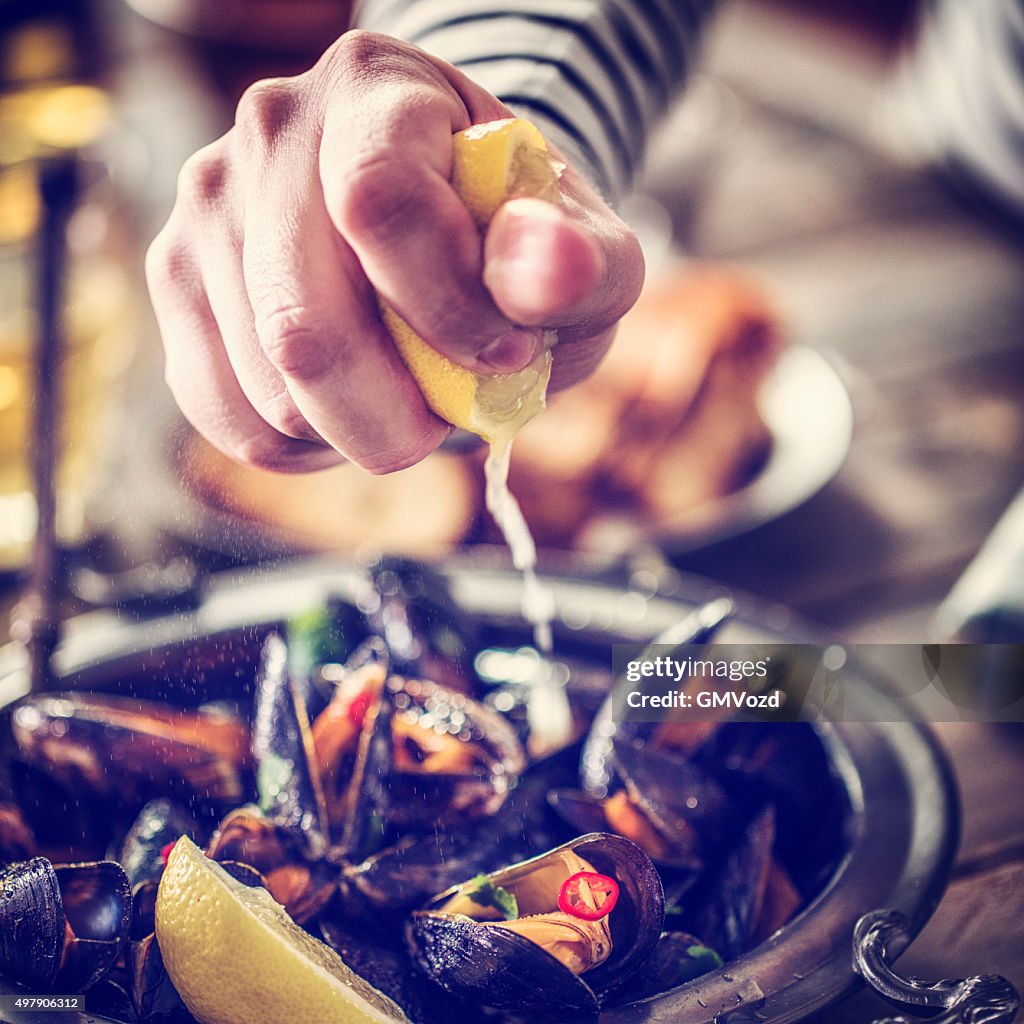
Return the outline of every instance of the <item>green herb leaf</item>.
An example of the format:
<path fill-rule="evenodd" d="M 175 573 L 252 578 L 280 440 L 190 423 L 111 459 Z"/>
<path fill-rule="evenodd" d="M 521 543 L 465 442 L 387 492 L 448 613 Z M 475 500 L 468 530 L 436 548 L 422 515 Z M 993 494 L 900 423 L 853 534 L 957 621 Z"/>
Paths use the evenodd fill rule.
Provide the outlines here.
<path fill-rule="evenodd" d="M 287 632 L 290 666 L 293 673 L 300 677 L 309 675 L 316 666 L 328 663 L 343 663 L 350 652 L 351 645 L 345 634 L 345 629 L 338 613 L 328 602 L 296 614 L 287 621 Z"/>
<path fill-rule="evenodd" d="M 479 875 L 471 880 L 464 891 L 464 895 L 471 899 L 477 906 L 494 909 L 501 913 L 505 920 L 514 920 L 518 918 L 519 914 L 517 901 L 514 895 L 503 888 L 495 885 L 487 875 Z"/>
<path fill-rule="evenodd" d="M 679 962 L 677 974 L 677 985 L 687 982 L 723 966 L 724 962 L 719 954 L 711 948 L 698 944 L 687 947 L 687 958 Z"/>

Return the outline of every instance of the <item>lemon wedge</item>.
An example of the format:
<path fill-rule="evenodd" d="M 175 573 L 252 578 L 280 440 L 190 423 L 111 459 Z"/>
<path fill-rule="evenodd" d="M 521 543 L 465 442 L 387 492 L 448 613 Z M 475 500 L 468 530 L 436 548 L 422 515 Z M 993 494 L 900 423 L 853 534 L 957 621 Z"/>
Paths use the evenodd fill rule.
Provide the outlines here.
<path fill-rule="evenodd" d="M 555 333 L 546 332 L 542 351 L 529 366 L 515 373 L 488 375 L 476 373 L 449 360 L 420 337 L 385 301 L 378 299 L 383 319 L 401 356 L 432 410 L 451 424 L 481 436 L 491 446 L 485 465 L 485 503 L 508 542 L 514 566 L 523 573 L 523 615 L 533 625 L 536 646 L 544 653 L 552 649 L 553 596 L 536 575 L 536 547 L 519 506 L 507 487 L 512 443 L 519 430 L 545 408 Z M 498 208 L 511 198 L 534 197 L 557 203 L 561 201 L 559 179 L 564 165 L 552 156 L 538 128 L 522 118 L 507 118 L 471 126 L 453 136 L 452 186 L 481 231 L 485 231 Z M 559 730 L 570 715 L 563 693 L 552 693 L 559 703 Z"/>
<path fill-rule="evenodd" d="M 453 362 L 424 341 L 394 310 L 381 300 L 382 317 L 404 361 L 433 411 L 451 424 L 481 436 L 490 443 L 511 441 L 512 437 L 544 408 L 551 365 L 550 343 L 555 339 L 552 331 L 546 347 L 528 367 L 512 374 L 480 375 Z M 471 126 L 453 136 L 452 186 L 481 230 L 485 230 L 495 212 L 508 199 L 526 196 L 560 202 L 559 178 L 563 165 L 551 155 L 539 130 L 526 119 L 508 118 Z"/>
<path fill-rule="evenodd" d="M 204 855 L 187 837 L 181 837 L 172 849 L 159 887 L 156 906 L 156 933 L 167 973 L 189 1011 L 202 1024 L 279 1024 L 284 1021 L 301 1021 L 305 1024 L 389 1024 L 408 1020 L 397 1005 L 353 972 L 333 950 L 297 926 L 265 889 L 247 887 L 227 874 L 221 866 Z"/>

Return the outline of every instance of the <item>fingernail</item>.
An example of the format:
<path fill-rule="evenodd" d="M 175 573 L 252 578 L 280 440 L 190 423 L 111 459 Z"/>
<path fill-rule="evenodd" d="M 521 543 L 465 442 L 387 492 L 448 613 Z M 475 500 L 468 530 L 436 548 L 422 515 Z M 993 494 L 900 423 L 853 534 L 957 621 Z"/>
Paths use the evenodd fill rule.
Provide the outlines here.
<path fill-rule="evenodd" d="M 500 335 L 485 349 L 480 353 L 479 360 L 488 367 L 498 372 L 516 372 L 528 366 L 539 353 L 542 341 L 540 332 L 523 328 L 512 328 Z"/>

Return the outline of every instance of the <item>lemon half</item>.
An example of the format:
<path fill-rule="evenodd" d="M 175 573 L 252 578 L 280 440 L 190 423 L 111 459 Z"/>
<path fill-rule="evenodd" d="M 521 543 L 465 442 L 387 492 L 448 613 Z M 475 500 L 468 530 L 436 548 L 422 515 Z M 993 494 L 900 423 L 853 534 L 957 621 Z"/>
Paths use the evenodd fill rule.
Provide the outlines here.
<path fill-rule="evenodd" d="M 404 361 L 433 411 L 454 426 L 476 433 L 489 442 L 508 441 L 544 408 L 552 358 L 548 345 L 527 368 L 512 374 L 480 375 L 453 362 L 422 339 L 394 310 L 381 300 L 382 317 Z M 551 155 L 539 130 L 526 119 L 508 118 L 471 126 L 453 136 L 452 186 L 481 230 L 485 230 L 495 212 L 508 199 L 527 196 L 560 202 L 559 178 L 563 165 Z"/>
<path fill-rule="evenodd" d="M 301 1021 L 305 1024 L 388 1024 L 408 1020 L 397 1005 L 354 973 L 334 951 L 299 927 L 265 889 L 247 887 L 230 876 L 220 865 L 205 856 L 187 837 L 180 838 L 172 850 L 159 886 L 156 907 L 156 934 L 167 972 L 189 1011 L 203 1024 L 279 1024 L 286 1021 Z"/>

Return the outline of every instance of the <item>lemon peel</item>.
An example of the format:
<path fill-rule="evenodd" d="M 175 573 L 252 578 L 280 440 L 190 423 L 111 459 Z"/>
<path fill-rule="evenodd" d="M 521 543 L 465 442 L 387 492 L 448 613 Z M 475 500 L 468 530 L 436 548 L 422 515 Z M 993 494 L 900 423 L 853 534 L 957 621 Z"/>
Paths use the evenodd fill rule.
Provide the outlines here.
<path fill-rule="evenodd" d="M 245 887 L 183 835 L 172 848 L 158 891 L 156 906 L 156 934 L 167 973 L 189 1011 L 202 1024 L 277 1024 L 291 1019 L 309 1024 L 391 1024 L 408 1021 L 398 1006 L 350 969 L 335 951 L 299 927 L 265 889 Z"/>
<path fill-rule="evenodd" d="M 518 372 L 492 375 L 478 374 L 452 361 L 427 343 L 384 300 L 379 300 L 382 318 L 402 358 L 432 410 L 447 422 L 476 434 L 491 443 L 509 440 L 545 407 L 554 333 L 547 331 L 546 346 L 530 365 Z M 497 209 L 510 198 L 527 196 L 560 202 L 559 177 L 564 166 L 551 155 L 539 130 L 530 122 L 520 118 L 507 118 L 471 126 L 453 136 L 452 186 L 481 230 L 485 230 Z"/>

